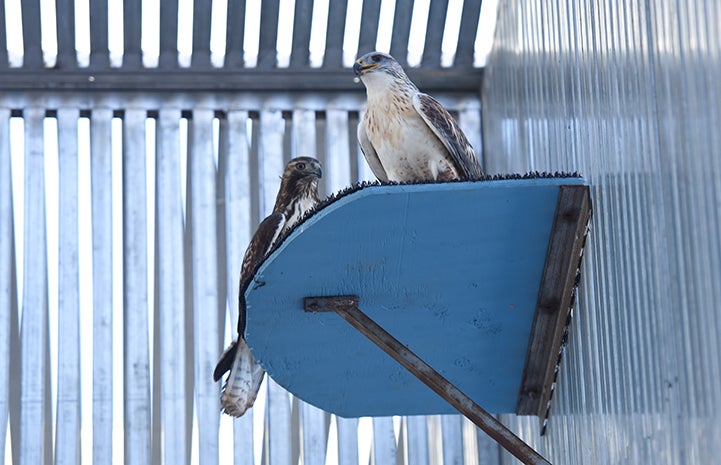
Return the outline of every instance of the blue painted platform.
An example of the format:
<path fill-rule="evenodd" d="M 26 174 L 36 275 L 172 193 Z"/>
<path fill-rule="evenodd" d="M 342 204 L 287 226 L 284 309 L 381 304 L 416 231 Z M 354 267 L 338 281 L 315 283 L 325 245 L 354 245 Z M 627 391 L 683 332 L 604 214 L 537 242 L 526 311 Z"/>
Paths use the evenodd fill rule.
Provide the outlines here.
<path fill-rule="evenodd" d="M 456 413 L 448 404 L 335 313 L 305 313 L 302 298 L 309 296 L 359 295 L 359 308 L 492 414 L 515 412 L 560 185 L 586 185 L 581 178 L 539 178 L 509 180 L 416 185 L 370 186 L 339 199 L 309 218 L 266 260 L 256 275 L 256 285 L 248 288 L 246 338 L 255 356 L 274 380 L 304 401 L 344 417 Z"/>

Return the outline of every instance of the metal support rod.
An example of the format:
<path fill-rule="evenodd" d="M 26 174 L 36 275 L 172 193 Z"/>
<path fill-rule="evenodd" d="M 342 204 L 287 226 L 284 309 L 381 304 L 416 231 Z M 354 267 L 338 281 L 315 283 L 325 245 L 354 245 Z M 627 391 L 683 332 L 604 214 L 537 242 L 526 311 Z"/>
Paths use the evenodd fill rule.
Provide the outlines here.
<path fill-rule="evenodd" d="M 480 428 L 509 452 L 526 465 L 549 465 L 551 464 L 476 403 L 371 319 L 358 308 L 359 296 L 333 296 L 331 297 L 308 297 L 304 299 L 304 309 L 309 312 L 335 312 L 368 338 Z"/>

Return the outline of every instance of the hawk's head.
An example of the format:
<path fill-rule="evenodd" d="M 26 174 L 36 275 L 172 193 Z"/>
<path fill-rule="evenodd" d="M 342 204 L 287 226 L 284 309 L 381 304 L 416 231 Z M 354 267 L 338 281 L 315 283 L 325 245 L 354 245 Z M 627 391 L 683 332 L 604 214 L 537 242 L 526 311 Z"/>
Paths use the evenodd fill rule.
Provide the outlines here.
<path fill-rule="evenodd" d="M 314 158 L 310 157 L 298 157 L 290 160 L 286 165 L 282 178 L 287 179 L 293 183 L 317 183 L 318 179 L 322 177 L 322 168 L 320 162 Z"/>
<path fill-rule="evenodd" d="M 314 158 L 310 157 L 298 157 L 290 160 L 286 165 L 281 180 L 281 184 L 274 208 L 274 212 L 285 212 L 289 209 L 294 210 L 299 202 L 303 204 L 298 207 L 304 209 L 303 205 L 310 205 L 315 204 L 319 200 L 318 195 L 318 181 L 322 175 L 322 170 L 320 162 Z"/>
<path fill-rule="evenodd" d="M 353 67 L 355 74 L 362 80 L 366 87 L 373 86 L 377 84 L 387 84 L 400 81 L 411 83 L 406 75 L 401 65 L 390 55 L 382 52 L 375 51 L 366 54 L 357 59 Z"/>

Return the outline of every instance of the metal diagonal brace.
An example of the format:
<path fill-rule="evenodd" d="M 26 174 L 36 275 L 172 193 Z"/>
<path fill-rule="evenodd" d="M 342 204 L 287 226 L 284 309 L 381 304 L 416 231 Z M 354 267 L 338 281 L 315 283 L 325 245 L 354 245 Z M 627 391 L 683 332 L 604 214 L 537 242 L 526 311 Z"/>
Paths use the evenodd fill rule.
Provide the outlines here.
<path fill-rule="evenodd" d="M 329 297 L 305 297 L 304 306 L 306 312 L 335 312 L 368 338 L 480 428 L 509 452 L 526 465 L 551 464 L 476 403 L 371 319 L 359 309 L 359 296 L 331 296 Z"/>

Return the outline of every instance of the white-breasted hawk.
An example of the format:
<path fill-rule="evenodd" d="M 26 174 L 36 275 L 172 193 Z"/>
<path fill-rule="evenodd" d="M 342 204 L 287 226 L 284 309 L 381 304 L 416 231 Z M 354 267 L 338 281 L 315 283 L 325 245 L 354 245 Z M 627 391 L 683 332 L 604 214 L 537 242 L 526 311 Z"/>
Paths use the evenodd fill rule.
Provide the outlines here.
<path fill-rule="evenodd" d="M 358 126 L 358 140 L 362 151 L 372 171 L 379 180 L 407 182 L 430 180 L 474 179 L 480 177 L 483 173 L 474 150 L 452 115 L 434 98 L 421 92 L 410 80 L 399 63 L 389 54 L 378 52 L 370 52 L 360 57 L 354 64 L 354 71 L 366 87 L 367 95 L 366 113 Z"/>

